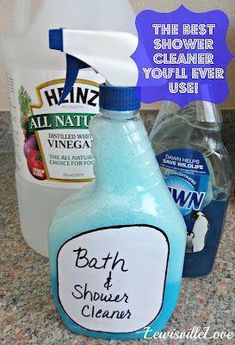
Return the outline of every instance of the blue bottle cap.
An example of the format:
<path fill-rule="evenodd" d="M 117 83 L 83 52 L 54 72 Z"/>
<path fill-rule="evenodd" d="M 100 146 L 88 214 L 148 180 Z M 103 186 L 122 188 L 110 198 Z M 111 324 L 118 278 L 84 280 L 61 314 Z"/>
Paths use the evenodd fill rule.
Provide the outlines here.
<path fill-rule="evenodd" d="M 108 86 L 103 83 L 100 87 L 100 108 L 105 110 L 118 111 L 132 111 L 140 109 L 141 105 L 141 89 L 138 87 L 122 87 Z"/>

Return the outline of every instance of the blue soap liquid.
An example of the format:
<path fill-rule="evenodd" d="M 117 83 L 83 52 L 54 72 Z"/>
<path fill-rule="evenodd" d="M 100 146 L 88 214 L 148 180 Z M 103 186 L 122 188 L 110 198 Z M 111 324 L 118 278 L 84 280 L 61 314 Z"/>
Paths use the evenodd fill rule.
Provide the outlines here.
<path fill-rule="evenodd" d="M 228 206 L 228 199 L 222 200 L 218 197 L 218 199 L 210 201 L 210 204 L 205 207 L 202 212 L 204 213 L 209 222 L 209 226 L 208 233 L 205 240 L 205 246 L 202 252 L 194 253 L 186 253 L 185 260 L 184 269 L 183 273 L 184 277 L 194 277 L 203 276 L 208 274 L 212 271 L 214 264 L 220 241 L 223 233 L 225 220 Z"/>
<path fill-rule="evenodd" d="M 75 194 L 63 203 L 56 213 L 51 223 L 49 231 L 49 248 L 53 297 L 58 310 L 64 322 L 69 329 L 76 333 L 96 338 L 129 340 L 143 338 L 146 330 L 143 328 L 131 333 L 121 332 L 117 333 L 107 332 L 99 332 L 81 327 L 70 318 L 63 308 L 58 297 L 58 276 L 57 257 L 61 247 L 72 238 L 92 230 L 118 226 L 131 226 L 135 224 L 146 224 L 161 229 L 169 240 L 169 256 L 165 283 L 163 303 L 159 313 L 149 326 L 148 336 L 164 329 L 176 306 L 180 291 L 186 241 L 186 228 L 182 217 L 165 184 L 145 129 L 138 112 L 112 112 L 104 111 L 101 115 L 94 118 L 90 126 L 90 130 L 94 138 L 92 150 L 96 161 L 95 168 L 96 182 L 92 184 Z M 140 284 L 142 278 L 140 274 L 135 284 Z M 141 243 L 134 243 L 135 246 L 141 246 Z M 76 276 L 79 282 L 79 270 Z M 148 284 L 151 286 L 151 276 Z M 97 285 L 94 280 L 93 287 Z M 125 233 L 122 240 L 125 241 Z M 106 243 L 102 244 L 106 249 Z"/>
<path fill-rule="evenodd" d="M 229 155 L 222 141 L 221 133 L 222 123 L 222 117 L 219 109 L 217 105 L 206 102 L 194 102 L 181 109 L 169 102 L 165 102 L 162 107 L 159 117 L 154 126 L 150 136 L 157 158 L 161 155 L 174 151 L 179 151 L 188 153 L 186 158 L 199 160 L 203 168 L 195 172 L 176 167 L 176 173 L 181 174 L 182 179 L 178 178 L 179 184 L 174 186 L 179 193 L 182 189 L 182 186 L 185 181 L 193 180 L 194 184 L 191 189 L 192 192 L 205 193 L 205 198 L 201 206 L 185 207 L 175 200 L 182 212 L 187 226 L 188 237 L 187 238 L 187 249 L 183 273 L 184 277 L 197 277 L 206 275 L 212 270 L 223 230 L 231 187 L 231 164 Z M 167 182 L 168 178 L 167 173 L 174 177 L 175 173 L 169 166 L 167 172 L 165 168 L 162 164 L 162 168 Z M 196 219 L 199 220 L 196 227 L 197 237 L 193 231 Z M 194 247 L 195 242 L 202 239 L 201 244 Z M 200 216 L 205 218 L 201 220 L 202 227 L 200 224 Z"/>

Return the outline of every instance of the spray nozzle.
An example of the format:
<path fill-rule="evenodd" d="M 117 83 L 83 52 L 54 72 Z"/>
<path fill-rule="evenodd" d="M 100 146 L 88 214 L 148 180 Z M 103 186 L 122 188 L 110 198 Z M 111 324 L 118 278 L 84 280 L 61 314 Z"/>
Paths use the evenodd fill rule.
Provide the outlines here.
<path fill-rule="evenodd" d="M 110 85 L 119 86 L 136 86 L 138 78 L 138 68 L 131 56 L 137 48 L 138 40 L 134 34 L 123 32 L 101 31 L 56 29 L 56 30 L 49 30 L 49 42 L 50 48 L 61 51 L 66 53 L 67 65 L 66 81 L 63 93 L 61 98 L 59 104 L 63 102 L 70 92 L 75 82 L 80 69 L 91 67 L 105 78 Z"/>

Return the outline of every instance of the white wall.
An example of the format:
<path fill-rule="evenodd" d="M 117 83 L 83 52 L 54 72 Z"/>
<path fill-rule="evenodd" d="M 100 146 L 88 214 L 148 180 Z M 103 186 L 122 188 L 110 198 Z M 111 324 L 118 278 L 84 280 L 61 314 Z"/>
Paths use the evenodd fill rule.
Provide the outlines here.
<path fill-rule="evenodd" d="M 134 8 L 138 12 L 144 9 L 154 9 L 165 12 L 174 10 L 183 3 L 186 6 L 190 9 L 199 12 L 214 9 L 220 9 L 226 12 L 230 19 L 230 29 L 228 35 L 228 42 L 230 49 L 235 56 L 235 0 L 144 0 L 130 0 Z M 12 27 L 14 0 L 0 0 L 0 34 L 10 31 Z M 235 58 L 229 67 L 228 72 L 231 93 L 229 99 L 223 104 L 223 108 L 230 108 L 235 109 Z M 9 108 L 7 93 L 7 88 L 4 68 L 2 63 L 0 60 L 0 110 L 5 110 Z M 31 0 L 36 2 L 39 0 Z M 153 108 L 152 104 L 149 108 Z M 57 0 L 60 1 L 67 1 L 65 0 Z"/>

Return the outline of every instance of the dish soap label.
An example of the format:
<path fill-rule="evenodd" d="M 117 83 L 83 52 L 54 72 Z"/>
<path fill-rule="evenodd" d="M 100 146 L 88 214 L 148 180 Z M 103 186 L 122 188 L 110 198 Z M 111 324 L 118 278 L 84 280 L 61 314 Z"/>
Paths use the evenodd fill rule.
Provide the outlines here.
<path fill-rule="evenodd" d="M 203 250 L 205 245 L 205 239 L 209 228 L 209 224 L 206 216 L 202 212 L 207 205 L 212 201 L 212 190 L 210 190 L 209 177 L 209 170 L 205 159 L 199 151 L 190 149 L 174 149 L 160 154 L 157 158 L 166 183 L 176 203 L 179 207 L 183 216 L 184 216 L 187 227 L 188 236 L 187 237 L 187 252 L 198 252 Z M 200 224 L 196 225 L 199 220 Z"/>
<path fill-rule="evenodd" d="M 68 317 L 78 325 L 86 329 L 99 332 L 120 333 L 133 332 L 142 329 L 152 323 L 157 317 L 161 310 L 163 303 L 170 247 L 168 239 L 164 232 L 157 228 L 147 225 L 135 225 L 105 228 L 83 233 L 73 238 L 64 243 L 58 253 L 57 259 L 58 299 Z"/>

